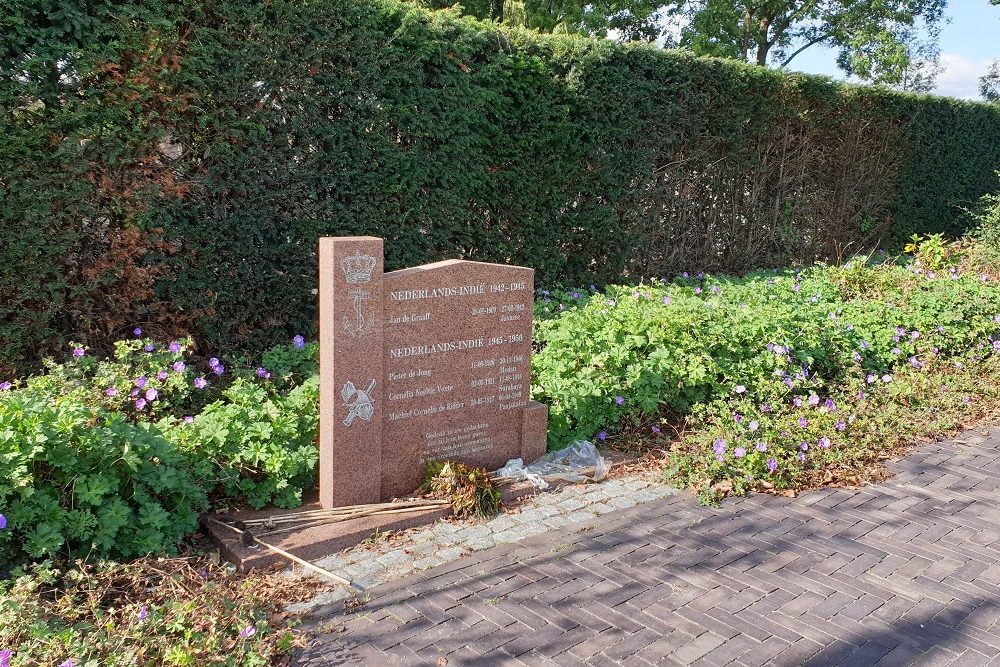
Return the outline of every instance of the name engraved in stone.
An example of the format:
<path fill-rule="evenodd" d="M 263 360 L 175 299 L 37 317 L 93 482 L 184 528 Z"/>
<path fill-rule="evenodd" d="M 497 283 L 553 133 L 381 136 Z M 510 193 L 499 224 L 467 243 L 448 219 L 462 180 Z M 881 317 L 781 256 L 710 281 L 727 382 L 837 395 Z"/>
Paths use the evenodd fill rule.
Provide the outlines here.
<path fill-rule="evenodd" d="M 425 313 L 414 313 L 390 317 L 387 322 L 389 324 L 401 324 L 421 322 L 425 322 L 430 321 L 431 317 L 430 311 Z"/>
<path fill-rule="evenodd" d="M 389 380 L 401 380 L 418 378 L 429 377 L 431 376 L 431 370 L 427 369 L 411 369 L 413 370 L 398 372 L 389 372 Z"/>
<path fill-rule="evenodd" d="M 416 389 L 408 390 L 404 392 L 389 393 L 389 401 L 401 400 L 405 400 L 413 398 L 421 398 L 450 392 L 454 390 L 454 385 L 439 385 L 434 387 L 427 387 Z"/>

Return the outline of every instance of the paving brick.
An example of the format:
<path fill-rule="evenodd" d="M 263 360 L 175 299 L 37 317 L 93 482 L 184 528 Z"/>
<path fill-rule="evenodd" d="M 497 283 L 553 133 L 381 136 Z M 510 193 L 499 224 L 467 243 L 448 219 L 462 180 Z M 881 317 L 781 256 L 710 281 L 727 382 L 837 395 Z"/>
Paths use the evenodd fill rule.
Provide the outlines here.
<path fill-rule="evenodd" d="M 828 489 L 794 498 L 760 495 L 728 500 L 719 508 L 696 507 L 689 495 L 618 497 L 628 482 L 611 481 L 600 499 L 578 500 L 601 487 L 582 487 L 565 496 L 573 512 L 587 514 L 595 502 L 613 505 L 640 504 L 465 557 L 374 590 L 372 602 L 355 615 L 344 616 L 339 604 L 327 607 L 313 625 L 332 616 L 345 631 L 316 637 L 296 660 L 299 667 L 357 664 L 374 666 L 432 664 L 443 655 L 454 665 L 740 665 L 955 665 L 1000 664 L 1000 456 L 1000 429 L 987 436 L 965 434 L 954 441 L 923 444 L 909 457 L 891 464 L 896 476 L 879 485 L 858 490 Z M 480 525 L 432 532 L 441 545 L 489 535 L 490 530 Z M 555 510 L 510 519 L 512 531 L 564 516 Z M 367 568 L 363 560 L 344 561 L 339 567 Z M 635 493 L 656 489 L 644 482 Z"/>

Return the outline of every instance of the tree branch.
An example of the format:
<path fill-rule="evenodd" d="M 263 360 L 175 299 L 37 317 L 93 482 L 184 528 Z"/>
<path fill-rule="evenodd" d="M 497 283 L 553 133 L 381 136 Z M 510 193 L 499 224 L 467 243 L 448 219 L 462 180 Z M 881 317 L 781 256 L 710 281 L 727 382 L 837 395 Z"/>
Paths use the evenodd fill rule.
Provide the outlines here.
<path fill-rule="evenodd" d="M 779 69 L 784 68 L 799 54 L 808 48 L 830 37 L 832 33 L 828 32 L 824 32 L 819 36 L 809 41 L 795 51 L 789 56 L 779 65 Z"/>

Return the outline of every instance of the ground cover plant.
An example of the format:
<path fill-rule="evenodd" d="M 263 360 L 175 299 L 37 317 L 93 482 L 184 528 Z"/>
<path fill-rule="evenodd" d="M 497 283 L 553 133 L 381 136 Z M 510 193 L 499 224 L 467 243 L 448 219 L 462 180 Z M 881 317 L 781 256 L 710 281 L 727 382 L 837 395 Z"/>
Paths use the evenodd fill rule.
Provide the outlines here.
<path fill-rule="evenodd" d="M 882 461 L 914 438 L 950 431 L 996 413 L 1000 372 L 1000 298 L 996 261 L 996 199 L 988 199 L 979 215 L 982 223 L 972 239 L 952 244 L 937 236 L 915 237 L 904 259 L 869 254 L 838 266 L 819 265 L 805 269 L 756 273 L 739 278 L 688 273 L 635 286 L 546 292 L 536 304 L 536 354 L 533 365 L 535 398 L 550 404 L 550 447 L 579 438 L 665 450 L 667 475 L 673 482 L 691 486 L 707 501 L 752 489 L 790 492 L 822 483 L 856 483 L 879 477 Z"/>
<path fill-rule="evenodd" d="M 62 667 L 187 666 L 220 665 L 248 667 L 286 663 L 289 651 L 302 642 L 290 617 L 281 611 L 282 604 L 312 596 L 318 587 L 317 581 L 274 576 L 266 573 L 240 575 L 198 557 L 178 558 L 145 558 L 127 564 L 113 563 L 80 564 L 68 569 L 57 569 L 44 562 L 32 568 L 29 574 L 0 583 L 0 665 L 15 667 Z"/>
<path fill-rule="evenodd" d="M 0 507 L 6 527 L 0 533 L 0 568 L 44 558 L 131 558 L 151 553 L 173 553 L 182 539 L 196 530 L 199 515 L 210 507 L 234 505 L 294 507 L 301 503 L 302 492 L 315 486 L 318 381 L 315 362 L 317 346 L 300 339 L 268 351 L 261 366 L 213 358 L 201 361 L 191 355 L 188 339 L 158 344 L 136 328 L 133 339 L 117 342 L 113 358 L 98 360 L 82 345 L 74 345 L 66 362 L 48 362 L 46 372 L 21 381 L 0 383 Z"/>

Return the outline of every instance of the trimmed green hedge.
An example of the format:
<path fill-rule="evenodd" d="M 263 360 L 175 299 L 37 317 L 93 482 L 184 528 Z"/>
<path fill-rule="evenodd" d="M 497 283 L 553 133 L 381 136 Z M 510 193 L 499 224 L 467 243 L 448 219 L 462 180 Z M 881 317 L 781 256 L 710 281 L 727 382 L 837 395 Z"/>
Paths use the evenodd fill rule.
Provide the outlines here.
<path fill-rule="evenodd" d="M 315 327 L 316 239 L 320 235 L 371 234 L 386 237 L 389 269 L 454 256 L 535 266 L 539 285 L 626 282 L 686 269 L 735 272 L 836 257 L 879 244 L 893 244 L 913 231 L 960 233 L 959 210 L 995 188 L 994 170 L 1000 167 L 1000 109 L 993 106 L 838 85 L 829 80 L 611 42 L 503 31 L 448 12 L 433 13 L 391 1 L 319 0 L 310 3 L 183 0 L 136 3 L 95 0 L 61 3 L 58 18 L 43 0 L 30 0 L 0 21 L 0 52 L 17 67 L 0 69 L 0 219 L 0 371 L 26 368 L 70 338 L 104 350 L 138 323 L 158 338 L 192 334 L 204 350 L 254 350 Z"/>

